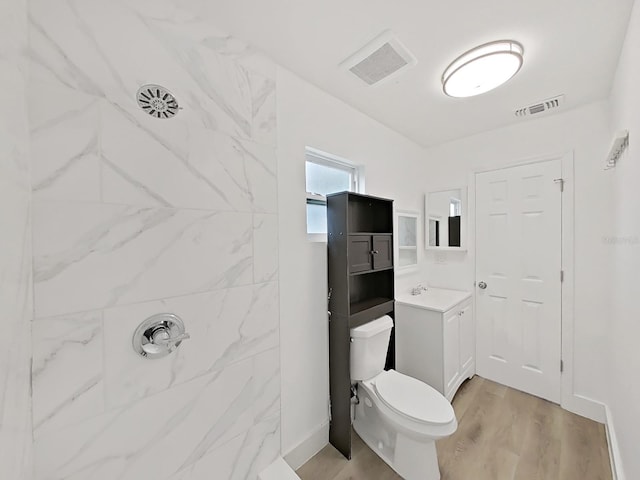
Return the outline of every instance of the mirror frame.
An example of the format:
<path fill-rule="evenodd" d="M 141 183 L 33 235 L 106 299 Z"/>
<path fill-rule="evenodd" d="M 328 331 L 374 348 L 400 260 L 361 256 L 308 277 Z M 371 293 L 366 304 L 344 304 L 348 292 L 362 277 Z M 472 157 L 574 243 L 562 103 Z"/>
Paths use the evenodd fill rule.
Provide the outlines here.
<path fill-rule="evenodd" d="M 467 252 L 468 226 L 469 219 L 468 216 L 469 211 L 468 204 L 468 191 L 467 186 L 456 186 L 452 187 L 426 192 L 424 196 L 424 240 L 425 250 L 440 251 L 450 251 Z M 460 190 L 461 210 L 461 238 L 460 247 L 438 246 L 429 246 L 429 225 L 430 221 L 429 208 L 429 195 L 451 191 L 454 190 Z"/>
<path fill-rule="evenodd" d="M 421 215 L 419 211 L 405 210 L 400 210 L 396 209 L 394 217 L 394 267 L 396 271 L 400 273 L 404 272 L 417 270 L 420 262 L 420 245 L 419 247 L 420 227 L 419 222 Z M 399 223 L 399 218 L 401 217 L 415 218 L 416 223 L 416 263 L 408 265 L 400 266 L 399 259 L 400 246 Z"/>

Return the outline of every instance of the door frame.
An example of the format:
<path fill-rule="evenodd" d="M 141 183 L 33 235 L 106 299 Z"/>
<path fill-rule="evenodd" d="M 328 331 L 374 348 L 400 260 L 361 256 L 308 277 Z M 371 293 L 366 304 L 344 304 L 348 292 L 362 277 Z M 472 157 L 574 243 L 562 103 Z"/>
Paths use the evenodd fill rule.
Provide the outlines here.
<path fill-rule="evenodd" d="M 601 406 L 589 399 L 574 392 L 574 307 L 575 283 L 574 257 L 575 197 L 574 151 L 567 151 L 522 159 L 489 167 L 473 169 L 470 174 L 469 183 L 470 187 L 469 198 L 470 226 L 469 231 L 472 237 L 472 241 L 469 249 L 474 267 L 474 310 L 477 314 L 475 283 L 477 279 L 476 230 L 476 179 L 478 174 L 482 173 L 549 161 L 556 160 L 560 161 L 564 190 L 561 199 L 561 268 L 564 273 L 564 278 L 561 284 L 561 360 L 563 364 L 563 370 L 561 374 L 560 391 L 561 407 L 572 412 L 594 419 L 602 419 Z M 476 357 L 477 355 L 477 330 L 476 332 Z M 477 320 L 475 326 L 476 330 L 478 326 Z"/>

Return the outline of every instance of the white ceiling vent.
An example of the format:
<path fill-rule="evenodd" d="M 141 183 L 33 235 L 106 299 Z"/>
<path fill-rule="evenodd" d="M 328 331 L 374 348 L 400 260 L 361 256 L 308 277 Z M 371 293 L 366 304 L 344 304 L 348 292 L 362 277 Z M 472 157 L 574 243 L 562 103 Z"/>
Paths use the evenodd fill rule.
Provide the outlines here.
<path fill-rule="evenodd" d="M 547 112 L 559 109 L 564 103 L 564 95 L 558 95 L 558 96 L 545 100 L 535 104 L 520 108 L 515 111 L 515 115 L 518 117 L 526 117 L 534 115 L 538 115 Z"/>
<path fill-rule="evenodd" d="M 399 74 L 403 70 L 416 64 L 417 60 L 415 58 L 393 34 L 391 31 L 385 31 L 354 54 L 341 63 L 339 67 L 347 69 L 367 84 L 371 86 L 376 85 L 389 80 Z"/>

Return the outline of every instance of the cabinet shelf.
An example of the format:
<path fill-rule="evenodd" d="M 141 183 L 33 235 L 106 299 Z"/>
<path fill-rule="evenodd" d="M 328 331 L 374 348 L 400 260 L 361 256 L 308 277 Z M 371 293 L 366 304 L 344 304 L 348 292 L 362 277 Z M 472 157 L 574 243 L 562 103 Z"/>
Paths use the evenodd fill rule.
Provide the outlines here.
<path fill-rule="evenodd" d="M 349 235 L 367 235 L 371 236 L 375 235 L 378 236 L 387 235 L 392 236 L 393 234 L 389 232 L 363 232 L 357 231 L 359 232 L 355 232 L 351 231 L 353 232 L 349 232 Z"/>
<path fill-rule="evenodd" d="M 374 270 L 370 270 L 358 272 L 351 273 L 348 275 L 353 276 L 365 275 L 374 273 L 386 271 L 393 270 L 394 266 Z"/>
<path fill-rule="evenodd" d="M 350 312 L 351 314 L 349 318 L 350 327 L 352 328 L 359 325 L 380 317 L 393 311 L 394 307 L 394 299 L 383 297 L 376 297 L 353 303 L 350 306 Z"/>

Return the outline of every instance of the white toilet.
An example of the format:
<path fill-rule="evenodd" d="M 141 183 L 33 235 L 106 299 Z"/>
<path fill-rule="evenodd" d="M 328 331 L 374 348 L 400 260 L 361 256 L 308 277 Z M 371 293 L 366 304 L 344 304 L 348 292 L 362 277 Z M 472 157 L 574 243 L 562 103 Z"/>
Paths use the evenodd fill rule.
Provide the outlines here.
<path fill-rule="evenodd" d="M 457 428 L 457 422 L 453 408 L 446 398 L 427 384 L 393 370 L 384 371 L 384 367 L 393 323 L 390 317 L 386 316 L 351 330 L 350 370 L 352 382 L 358 382 L 358 403 L 355 408 L 354 429 L 366 444 L 400 475 L 407 480 L 440 480 L 435 441 L 452 434 Z"/>

